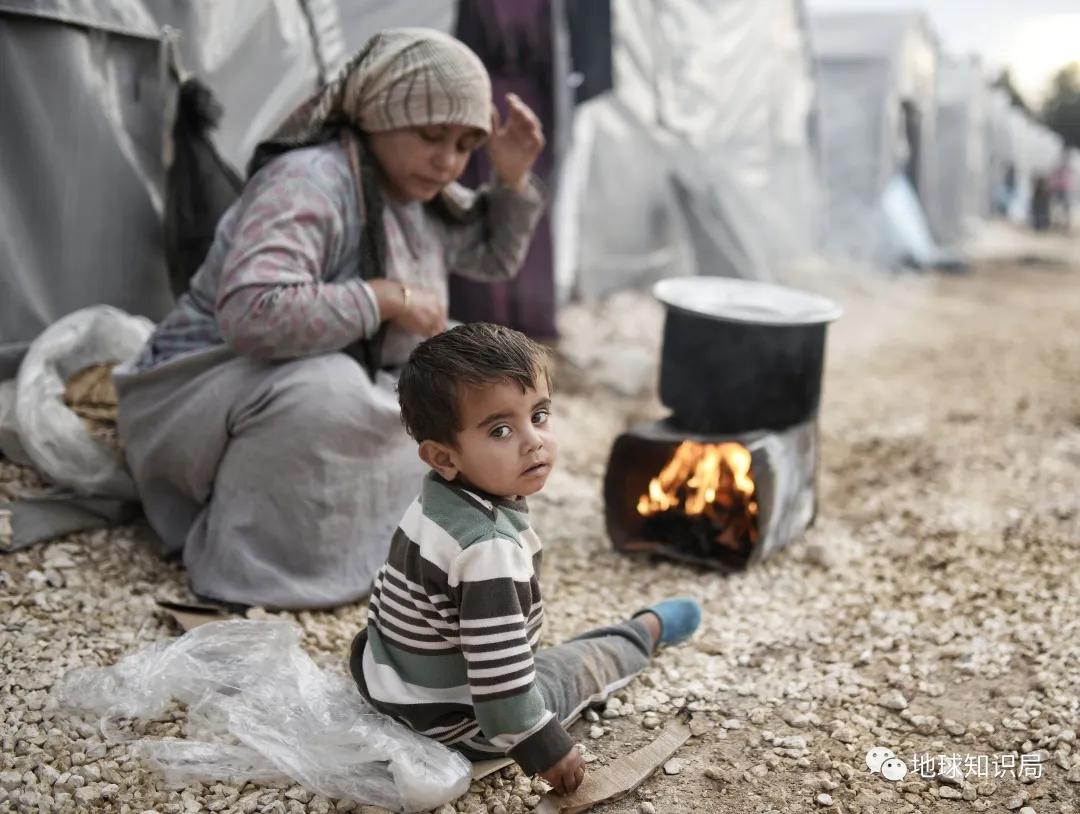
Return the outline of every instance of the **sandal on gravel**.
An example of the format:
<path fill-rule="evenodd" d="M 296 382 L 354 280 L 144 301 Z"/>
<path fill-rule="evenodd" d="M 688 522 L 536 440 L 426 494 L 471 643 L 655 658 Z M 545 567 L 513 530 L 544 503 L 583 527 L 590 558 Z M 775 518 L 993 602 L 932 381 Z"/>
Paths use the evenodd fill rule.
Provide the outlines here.
<path fill-rule="evenodd" d="M 702 613 L 700 604 L 695 599 L 688 597 L 678 597 L 663 600 L 633 614 L 632 619 L 649 612 L 655 614 L 660 622 L 660 634 L 656 643 L 657 647 L 677 645 L 689 639 L 700 625 Z"/>

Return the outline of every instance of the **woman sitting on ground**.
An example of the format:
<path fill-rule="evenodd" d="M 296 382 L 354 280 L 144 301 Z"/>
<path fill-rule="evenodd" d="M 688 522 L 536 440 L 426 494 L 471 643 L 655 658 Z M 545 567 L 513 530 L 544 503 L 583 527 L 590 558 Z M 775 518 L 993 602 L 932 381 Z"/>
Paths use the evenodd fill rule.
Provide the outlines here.
<path fill-rule="evenodd" d="M 186 293 L 154 333 L 138 359 L 118 369 L 119 431 L 148 518 L 169 553 L 181 553 L 196 594 L 225 602 L 284 608 L 330 607 L 364 597 L 384 560 L 392 529 L 417 490 L 424 468 L 399 420 L 394 373 L 420 341 L 445 329 L 449 272 L 484 281 L 506 280 L 517 272 L 545 202 L 529 171 L 544 144 L 540 122 L 514 97 L 504 125 L 493 110 L 489 75 L 475 54 L 453 37 L 422 29 L 397 29 L 375 35 L 337 79 L 299 108 L 255 152 L 242 196 L 221 219 L 213 245 Z M 455 183 L 473 150 L 486 143 L 496 176 L 492 184 L 474 193 Z"/>

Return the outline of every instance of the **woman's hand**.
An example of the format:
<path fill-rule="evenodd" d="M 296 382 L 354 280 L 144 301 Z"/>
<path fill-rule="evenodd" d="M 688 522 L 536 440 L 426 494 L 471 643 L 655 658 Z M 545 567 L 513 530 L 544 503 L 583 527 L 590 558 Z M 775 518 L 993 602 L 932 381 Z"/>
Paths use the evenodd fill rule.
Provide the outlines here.
<path fill-rule="evenodd" d="M 562 795 L 570 794 L 580 786 L 586 772 L 585 763 L 575 745 L 564 757 L 546 771 L 540 773 L 541 777 L 554 787 L 555 791 Z"/>
<path fill-rule="evenodd" d="M 427 338 L 442 332 L 447 328 L 447 311 L 433 290 L 422 288 L 411 288 L 409 302 L 393 321 L 395 325 L 411 333 Z"/>
<path fill-rule="evenodd" d="M 498 111 L 493 109 L 492 120 L 492 133 L 487 143 L 488 155 L 496 176 L 503 185 L 520 190 L 528 173 L 545 145 L 542 124 L 534 112 L 516 95 L 511 93 L 506 95 L 509 111 L 506 122 L 501 124 Z"/>
<path fill-rule="evenodd" d="M 406 331 L 425 338 L 431 337 L 445 330 L 447 326 L 447 310 L 434 290 L 409 286 L 407 290 L 400 282 L 384 279 L 376 279 L 369 282 L 378 302 L 379 308 L 384 320 L 392 323 Z"/>

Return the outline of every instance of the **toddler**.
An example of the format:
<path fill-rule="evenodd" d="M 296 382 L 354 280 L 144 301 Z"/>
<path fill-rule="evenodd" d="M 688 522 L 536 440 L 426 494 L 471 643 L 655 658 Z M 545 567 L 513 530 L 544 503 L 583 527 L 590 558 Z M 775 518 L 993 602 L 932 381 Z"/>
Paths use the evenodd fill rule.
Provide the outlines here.
<path fill-rule="evenodd" d="M 530 524 L 525 498 L 541 490 L 557 460 L 557 442 L 553 427 L 550 379 L 544 349 L 517 331 L 489 324 L 466 324 L 434 336 L 417 347 L 402 370 L 398 390 L 403 423 L 419 446 L 419 456 L 431 469 L 393 537 L 387 561 L 375 577 L 366 628 L 354 639 L 349 667 L 362 694 L 377 708 L 420 733 L 435 738 L 474 760 L 511 755 L 527 774 L 539 774 L 561 794 L 575 790 L 584 778 L 585 764 L 565 729 L 589 704 L 599 703 L 645 668 L 657 647 L 685 641 L 700 624 L 700 608 L 693 599 L 668 599 L 638 613 L 626 622 L 594 630 L 562 645 L 537 651 L 544 615 L 540 584 L 541 542 Z"/>

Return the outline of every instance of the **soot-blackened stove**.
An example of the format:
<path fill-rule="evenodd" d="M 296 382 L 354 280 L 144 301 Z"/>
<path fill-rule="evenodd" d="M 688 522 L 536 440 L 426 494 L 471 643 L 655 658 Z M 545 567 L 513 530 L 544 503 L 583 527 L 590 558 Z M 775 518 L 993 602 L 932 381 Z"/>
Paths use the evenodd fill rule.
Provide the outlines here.
<path fill-rule="evenodd" d="M 723 570 L 737 570 L 761 560 L 798 539 L 813 520 L 816 512 L 817 424 L 826 325 L 841 312 L 826 298 L 765 284 L 701 277 L 662 281 L 653 291 L 668 307 L 664 331 L 660 384 L 661 400 L 674 412 L 667 419 L 640 425 L 619 436 L 613 445 L 605 477 L 604 492 L 607 530 L 617 550 L 653 552 Z"/>

